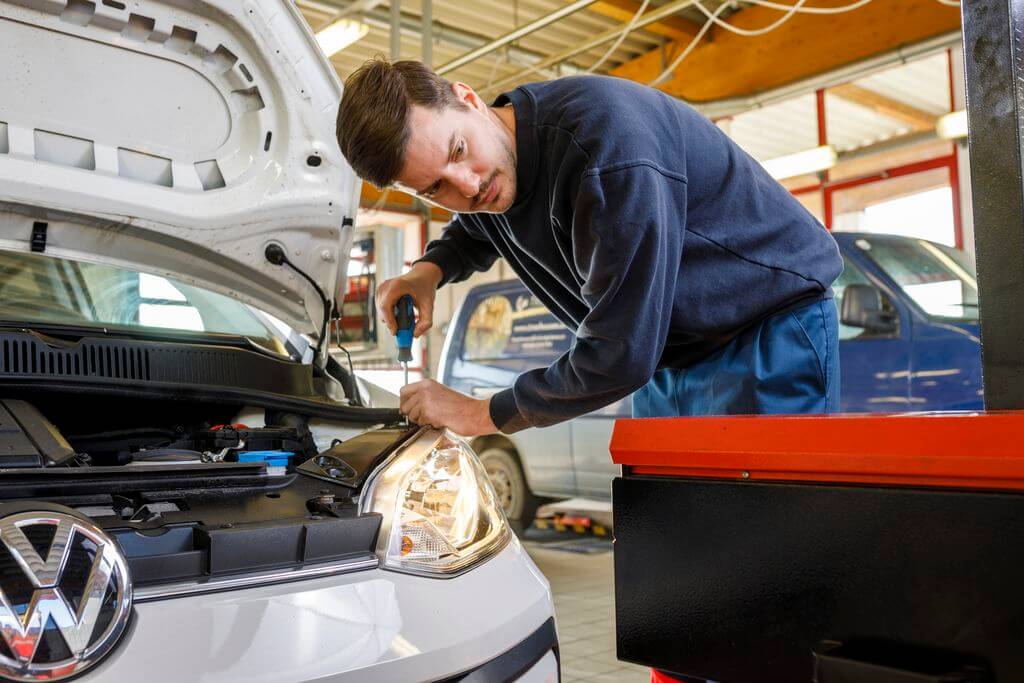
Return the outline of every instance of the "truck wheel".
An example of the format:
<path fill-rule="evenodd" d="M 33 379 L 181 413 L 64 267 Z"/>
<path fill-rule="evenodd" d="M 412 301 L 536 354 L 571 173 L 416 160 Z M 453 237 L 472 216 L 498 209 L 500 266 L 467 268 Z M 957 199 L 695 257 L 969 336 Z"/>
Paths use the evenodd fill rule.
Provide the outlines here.
<path fill-rule="evenodd" d="M 499 504 L 503 509 L 514 531 L 520 536 L 532 523 L 541 500 L 532 494 L 528 487 L 517 456 L 502 447 L 491 447 L 482 451 L 478 456 L 490 480 Z"/>

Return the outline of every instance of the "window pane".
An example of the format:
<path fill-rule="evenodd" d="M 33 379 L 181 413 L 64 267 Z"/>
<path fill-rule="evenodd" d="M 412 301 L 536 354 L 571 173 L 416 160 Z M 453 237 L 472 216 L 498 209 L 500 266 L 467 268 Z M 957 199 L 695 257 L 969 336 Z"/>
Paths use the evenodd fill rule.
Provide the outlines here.
<path fill-rule="evenodd" d="M 241 335 L 272 351 L 284 354 L 285 350 L 275 333 L 245 304 L 223 295 L 162 277 L 90 262 L 82 262 L 38 254 L 0 251 L 0 320 L 102 327 L 151 327 Z"/>
<path fill-rule="evenodd" d="M 844 258 L 844 268 L 843 272 L 833 285 L 834 299 L 837 309 L 841 314 L 842 306 L 842 298 L 847 286 L 851 284 L 871 284 L 863 272 L 847 259 Z M 853 339 L 865 333 L 864 328 L 850 326 L 839 323 L 839 340 Z"/>
<path fill-rule="evenodd" d="M 943 167 L 895 178 L 886 179 L 836 191 L 832 194 L 833 210 L 833 229 L 837 231 L 853 231 L 877 234 L 890 234 L 921 238 L 953 246 L 955 242 L 955 231 L 953 219 L 953 201 L 948 168 Z"/>
<path fill-rule="evenodd" d="M 974 272 L 966 266 L 967 262 L 952 250 L 923 240 L 878 237 L 857 241 L 857 246 L 866 253 L 928 314 L 947 318 L 978 319 L 978 294 Z"/>
<path fill-rule="evenodd" d="M 158 299 L 170 301 L 185 301 L 186 297 L 165 278 L 145 273 L 141 273 L 138 280 L 139 294 L 143 299 Z"/>
<path fill-rule="evenodd" d="M 204 331 L 202 320 L 198 312 L 194 307 L 169 304 L 150 304 L 142 303 L 139 307 L 139 324 L 147 326 L 198 331 Z"/>

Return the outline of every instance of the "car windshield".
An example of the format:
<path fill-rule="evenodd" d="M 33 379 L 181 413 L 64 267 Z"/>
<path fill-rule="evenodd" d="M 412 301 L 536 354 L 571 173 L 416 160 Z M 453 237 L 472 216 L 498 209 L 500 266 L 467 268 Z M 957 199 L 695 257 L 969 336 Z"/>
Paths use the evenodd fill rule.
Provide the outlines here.
<path fill-rule="evenodd" d="M 975 270 L 967 255 L 956 249 L 924 240 L 898 237 L 877 237 L 873 236 L 856 239 L 857 247 L 883 269 L 918 306 L 931 316 L 959 320 L 978 320 L 978 292 Z"/>
<path fill-rule="evenodd" d="M 50 324 L 152 331 L 166 330 L 223 334 L 245 337 L 260 347 L 277 354 L 287 355 L 287 350 L 277 334 L 257 311 L 242 303 L 219 294 L 163 277 L 105 265 L 35 254 L 0 251 L 0 321 L 22 324 Z"/>

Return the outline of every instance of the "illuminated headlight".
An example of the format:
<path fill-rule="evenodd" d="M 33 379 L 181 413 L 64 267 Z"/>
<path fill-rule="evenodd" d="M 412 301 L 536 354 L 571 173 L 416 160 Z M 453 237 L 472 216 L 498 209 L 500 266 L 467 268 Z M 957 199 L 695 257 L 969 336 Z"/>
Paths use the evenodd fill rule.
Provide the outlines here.
<path fill-rule="evenodd" d="M 427 431 L 402 449 L 373 477 L 362 497 L 361 509 L 365 512 L 377 512 L 383 515 L 377 550 L 385 568 L 427 575 L 449 575 L 461 572 L 499 550 L 508 542 L 511 532 L 485 473 L 472 449 L 462 440 L 448 432 Z"/>

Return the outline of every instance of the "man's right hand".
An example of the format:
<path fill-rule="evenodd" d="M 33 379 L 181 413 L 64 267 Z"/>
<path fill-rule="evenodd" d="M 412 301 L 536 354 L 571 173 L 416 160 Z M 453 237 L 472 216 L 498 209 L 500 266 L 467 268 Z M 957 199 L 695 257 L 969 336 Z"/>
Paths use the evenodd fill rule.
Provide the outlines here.
<path fill-rule="evenodd" d="M 400 298 L 407 294 L 411 296 L 418 314 L 413 337 L 419 337 L 428 331 L 432 325 L 432 316 L 437 288 L 443 277 L 441 269 L 435 264 L 428 262 L 418 262 L 405 274 L 385 281 L 378 286 L 376 299 L 380 318 L 385 324 L 393 336 L 398 332 L 394 314 L 394 308 Z"/>

